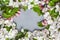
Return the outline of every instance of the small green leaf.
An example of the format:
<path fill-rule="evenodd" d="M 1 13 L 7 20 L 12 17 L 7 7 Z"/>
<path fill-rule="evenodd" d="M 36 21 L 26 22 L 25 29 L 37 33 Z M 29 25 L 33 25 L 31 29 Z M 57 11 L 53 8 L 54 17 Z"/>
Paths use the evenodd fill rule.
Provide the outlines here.
<path fill-rule="evenodd" d="M 0 27 L 1 29 L 1 24 Z"/>
<path fill-rule="evenodd" d="M 28 34 L 26 32 L 25 37 L 28 37 Z"/>
<path fill-rule="evenodd" d="M 43 14 L 42 11 L 42 9 L 41 11 L 38 5 L 36 5 L 33 7 L 33 11 L 37 12 L 39 16 Z"/>
<path fill-rule="evenodd" d="M 31 3 L 32 4 L 34 4 L 33 0 Z"/>
<path fill-rule="evenodd" d="M 50 9 L 50 14 L 52 18 L 57 18 L 59 14 L 59 12 L 55 12 L 55 9 L 51 10 Z"/>
<path fill-rule="evenodd" d="M 20 38 L 25 37 L 25 34 L 22 32 L 18 32 L 17 37 L 16 35 L 15 40 L 18 40 Z"/>
<path fill-rule="evenodd" d="M 16 7 L 12 8 L 6 6 L 5 8 L 3 7 L 4 8 L 3 11 L 4 9 L 3 16 L 5 18 L 9 18 L 15 15 L 16 13 L 16 12 L 20 9 Z"/>
<path fill-rule="evenodd" d="M 28 6 L 23 6 L 24 11 L 26 11 L 28 8 Z"/>
<path fill-rule="evenodd" d="M 7 40 L 9 40 L 9 38 L 4 39 Z"/>
<path fill-rule="evenodd" d="M 33 40 L 38 40 L 35 38 L 33 38 Z"/>
<path fill-rule="evenodd" d="M 60 31 L 60 28 L 58 28 L 58 31 Z"/>
<path fill-rule="evenodd" d="M 51 25 L 47 25 L 45 28 L 49 30 L 50 26 Z"/>
<path fill-rule="evenodd" d="M 20 2 L 23 0 L 18 0 Z"/>
<path fill-rule="evenodd" d="M 1 2 L 6 5 L 9 3 L 9 0 L 2 0 Z"/>
<path fill-rule="evenodd" d="M 14 13 L 16 13 L 19 9 L 20 8 L 14 7 L 12 11 Z"/>
<path fill-rule="evenodd" d="M 26 29 L 24 29 L 24 32 L 28 32 L 28 30 Z"/>
<path fill-rule="evenodd" d="M 51 0 L 54 2 L 58 2 L 60 0 Z"/>
<path fill-rule="evenodd" d="M 15 2 L 16 2 L 16 0 L 12 0 Z"/>
<path fill-rule="evenodd" d="M 43 27 L 42 22 L 38 22 L 38 26 L 41 27 Z"/>
<path fill-rule="evenodd" d="M 18 10 L 20 9 L 16 7 L 14 7 L 11 12 L 10 14 L 11 16 L 15 15 Z"/>
<path fill-rule="evenodd" d="M 5 27 L 8 32 L 9 32 L 12 27 L 13 26 L 7 27 L 9 26 L 4 26 L 4 29 Z"/>
<path fill-rule="evenodd" d="M 12 15 L 8 15 L 5 13 L 4 12 L 2 16 L 5 18 L 10 18 L 11 16 Z"/>
<path fill-rule="evenodd" d="M 56 4 L 52 1 L 50 1 L 49 4 L 49 6 L 54 6 Z"/>

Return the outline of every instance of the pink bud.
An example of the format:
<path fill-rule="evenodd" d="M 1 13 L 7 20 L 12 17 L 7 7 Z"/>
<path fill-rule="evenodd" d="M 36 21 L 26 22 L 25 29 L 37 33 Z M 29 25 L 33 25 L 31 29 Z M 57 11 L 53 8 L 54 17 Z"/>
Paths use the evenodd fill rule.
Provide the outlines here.
<path fill-rule="evenodd" d="M 42 22 L 43 25 L 46 26 L 48 25 L 46 24 L 48 24 L 46 19 L 45 18 Z"/>

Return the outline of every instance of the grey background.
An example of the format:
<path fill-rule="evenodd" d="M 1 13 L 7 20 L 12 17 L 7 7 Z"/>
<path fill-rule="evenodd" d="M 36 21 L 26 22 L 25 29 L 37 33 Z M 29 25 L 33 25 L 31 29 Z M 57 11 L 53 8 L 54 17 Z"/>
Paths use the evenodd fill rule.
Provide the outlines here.
<path fill-rule="evenodd" d="M 40 29 L 42 28 L 38 27 L 37 22 L 38 22 L 44 19 L 42 15 L 40 16 L 38 16 L 38 14 L 32 10 L 27 10 L 25 11 L 21 10 L 21 12 L 19 16 L 14 18 L 15 23 L 16 21 L 17 27 L 20 31 L 21 27 L 25 29 L 27 29 L 31 31 L 33 31 L 35 29 Z"/>

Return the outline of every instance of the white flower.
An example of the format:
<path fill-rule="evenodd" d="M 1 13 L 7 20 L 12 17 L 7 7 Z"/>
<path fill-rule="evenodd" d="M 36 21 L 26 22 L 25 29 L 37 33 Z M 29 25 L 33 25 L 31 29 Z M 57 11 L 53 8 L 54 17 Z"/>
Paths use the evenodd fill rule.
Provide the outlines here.
<path fill-rule="evenodd" d="M 57 27 L 58 28 L 60 28 L 60 22 L 58 22 Z"/>
<path fill-rule="evenodd" d="M 55 37 L 55 35 L 52 35 L 52 37 Z"/>
<path fill-rule="evenodd" d="M 42 12 L 45 13 L 48 9 L 49 8 L 43 8 Z"/>
<path fill-rule="evenodd" d="M 29 38 L 25 37 L 25 40 L 29 40 Z"/>
<path fill-rule="evenodd" d="M 13 5 L 13 7 L 19 7 L 19 6 L 18 2 L 14 2 Z"/>
<path fill-rule="evenodd" d="M 33 0 L 29 0 L 29 2 L 33 2 Z"/>
<path fill-rule="evenodd" d="M 9 36 L 7 35 L 5 35 L 5 38 L 9 38 Z"/>
<path fill-rule="evenodd" d="M 38 0 L 34 0 L 34 3 L 35 5 L 40 3 L 40 1 Z"/>
<path fill-rule="evenodd" d="M 5 38 L 1 38 L 0 40 L 5 40 Z"/>
<path fill-rule="evenodd" d="M 41 1 L 41 4 L 44 5 L 46 3 L 43 1 Z"/>
<path fill-rule="evenodd" d="M 6 26 L 10 27 L 12 25 L 11 21 L 7 20 L 5 20 L 4 24 L 6 24 Z"/>
<path fill-rule="evenodd" d="M 51 20 L 46 21 L 49 23 L 47 24 L 52 24 L 54 22 Z"/>
<path fill-rule="evenodd" d="M 60 18 L 59 17 L 58 22 L 60 22 Z"/>
<path fill-rule="evenodd" d="M 26 39 L 21 39 L 24 40 Z"/>
<path fill-rule="evenodd" d="M 21 40 L 25 40 L 25 38 L 21 38 Z"/>
<path fill-rule="evenodd" d="M 24 29 L 21 29 L 21 32 L 24 32 Z"/>
<path fill-rule="evenodd" d="M 13 6 L 13 0 L 10 0 L 9 2 L 9 6 Z"/>
<path fill-rule="evenodd" d="M 13 25 L 11 26 L 16 27 L 16 24 L 14 23 L 11 24 Z"/>
<path fill-rule="evenodd" d="M 0 37 L 1 38 L 5 37 L 4 36 L 1 32 Z"/>
<path fill-rule="evenodd" d="M 8 34 L 10 39 L 11 38 L 15 38 L 16 34 L 17 36 L 18 31 L 16 30 L 12 30 L 11 28 L 11 30 Z"/>
<path fill-rule="evenodd" d="M 23 6 L 27 6 L 28 5 L 28 1 L 26 2 L 21 2 L 22 7 Z"/>
<path fill-rule="evenodd" d="M 54 11 L 58 12 L 60 8 L 58 4 L 56 4 L 55 8 L 56 6 L 56 10 Z"/>
<path fill-rule="evenodd" d="M 44 16 L 43 14 L 44 18 L 46 18 L 50 15 L 49 12 L 45 12 Z"/>
<path fill-rule="evenodd" d="M 50 25 L 49 31 L 50 29 L 50 31 L 55 29 L 55 25 Z"/>
<path fill-rule="evenodd" d="M 0 25 L 3 24 L 4 20 L 5 19 L 0 19 Z"/>
<path fill-rule="evenodd" d="M 28 7 L 28 9 L 30 9 L 34 6 L 30 4 L 29 4 Z"/>
<path fill-rule="evenodd" d="M 37 40 L 42 40 L 43 37 L 37 37 Z"/>
<path fill-rule="evenodd" d="M 31 35 L 31 32 L 27 32 L 28 36 L 28 39 Z"/>
<path fill-rule="evenodd" d="M 22 39 L 17 39 L 20 40 Z"/>
<path fill-rule="evenodd" d="M 7 34 L 9 32 L 5 29 L 7 28 L 2 28 L 2 32 L 3 30 L 4 34 Z"/>

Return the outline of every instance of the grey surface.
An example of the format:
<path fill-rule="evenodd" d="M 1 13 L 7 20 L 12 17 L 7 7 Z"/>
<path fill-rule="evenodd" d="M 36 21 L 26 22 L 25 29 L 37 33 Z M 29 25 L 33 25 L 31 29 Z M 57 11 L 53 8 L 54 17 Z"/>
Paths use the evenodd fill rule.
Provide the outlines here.
<path fill-rule="evenodd" d="M 25 11 L 21 10 L 21 12 L 19 16 L 14 18 L 15 23 L 16 21 L 17 27 L 20 31 L 21 26 L 22 27 L 25 29 L 29 29 L 27 30 L 33 31 L 35 29 L 42 29 L 37 26 L 37 22 L 38 22 L 44 19 L 43 16 L 38 16 L 38 14 L 32 10 L 29 10 Z"/>

